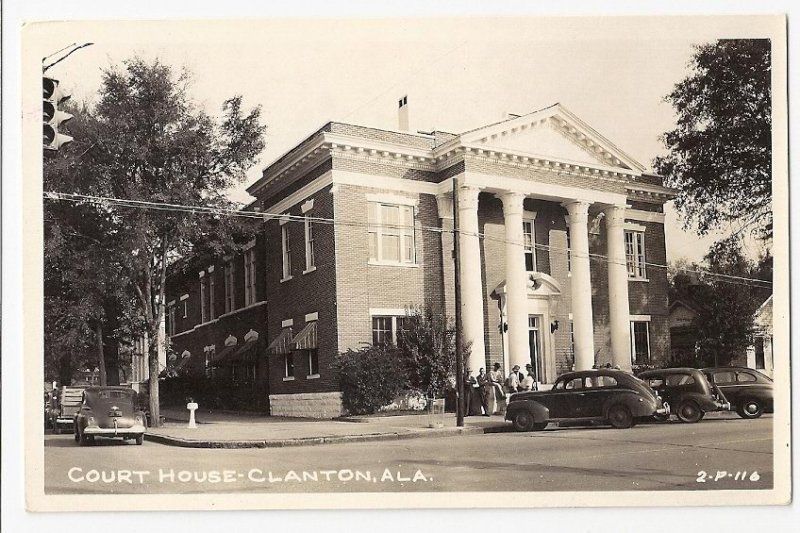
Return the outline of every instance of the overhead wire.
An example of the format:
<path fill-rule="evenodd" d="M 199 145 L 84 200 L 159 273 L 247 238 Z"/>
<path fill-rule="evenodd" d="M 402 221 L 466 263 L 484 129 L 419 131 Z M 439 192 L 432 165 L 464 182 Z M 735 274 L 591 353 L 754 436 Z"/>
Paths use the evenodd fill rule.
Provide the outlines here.
<path fill-rule="evenodd" d="M 222 216 L 230 216 L 268 221 L 275 219 L 296 222 L 354 227 L 370 229 L 376 224 L 357 220 L 336 219 L 323 217 L 259 211 L 205 206 L 193 206 L 163 202 L 158 202 L 49 191 L 43 193 L 43 199 L 76 203 L 88 203 L 102 206 L 115 205 L 121 207 L 159 211 Z M 513 241 L 479 232 L 460 230 L 450 230 L 436 226 L 391 224 L 392 228 L 419 230 L 438 234 L 458 232 L 461 236 L 476 237 L 483 240 L 524 247 L 530 246 L 523 241 Z M 691 268 L 681 268 L 679 271 L 713 277 L 728 283 L 766 288 L 772 285 L 771 281 L 710 271 L 705 269 Z M 586 257 L 594 261 L 627 266 L 627 261 L 614 261 L 606 255 L 595 253 L 581 253 L 569 248 L 563 248 L 547 244 L 533 243 L 533 248 L 553 253 L 569 254 L 570 257 Z M 669 265 L 645 261 L 645 267 L 668 269 Z"/>

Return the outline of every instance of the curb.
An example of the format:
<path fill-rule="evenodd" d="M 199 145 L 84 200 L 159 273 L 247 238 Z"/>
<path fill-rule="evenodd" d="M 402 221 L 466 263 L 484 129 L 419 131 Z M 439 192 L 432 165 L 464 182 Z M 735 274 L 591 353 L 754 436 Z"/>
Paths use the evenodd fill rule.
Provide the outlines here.
<path fill-rule="evenodd" d="M 211 441 L 185 439 L 159 434 L 145 433 L 144 438 L 149 441 L 171 446 L 190 448 L 242 449 L 247 448 L 276 448 L 344 443 L 354 443 L 376 441 L 402 440 L 418 438 L 430 438 L 454 435 L 484 434 L 488 428 L 471 427 L 469 428 L 441 429 L 432 429 L 422 432 L 398 433 L 383 433 L 360 435 L 297 438 L 293 439 L 265 440 Z"/>

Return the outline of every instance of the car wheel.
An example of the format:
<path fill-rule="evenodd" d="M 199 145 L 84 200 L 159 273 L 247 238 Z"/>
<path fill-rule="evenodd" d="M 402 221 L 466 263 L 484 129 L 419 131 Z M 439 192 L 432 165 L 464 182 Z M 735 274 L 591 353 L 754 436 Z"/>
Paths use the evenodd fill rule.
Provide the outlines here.
<path fill-rule="evenodd" d="M 142 445 L 143 443 L 143 434 L 140 434 L 135 437 L 135 441 L 137 445 Z"/>
<path fill-rule="evenodd" d="M 739 416 L 746 419 L 754 419 L 759 417 L 763 414 L 764 410 L 763 404 L 758 399 L 746 399 L 740 403 L 737 409 Z"/>
<path fill-rule="evenodd" d="M 677 413 L 678 418 L 683 422 L 688 423 L 695 423 L 700 421 L 703 417 L 703 411 L 695 401 L 688 400 L 683 402 L 678 406 Z"/>
<path fill-rule="evenodd" d="M 634 424 L 634 419 L 629 409 L 623 405 L 615 405 L 610 408 L 608 412 L 608 420 L 613 427 L 617 429 L 626 429 L 632 427 Z"/>
<path fill-rule="evenodd" d="M 531 413 L 525 410 L 521 410 L 514 414 L 512 421 L 512 424 L 515 430 L 519 432 L 524 432 L 531 431 L 534 426 L 534 419 Z"/>
<path fill-rule="evenodd" d="M 540 431 L 544 430 L 547 426 L 549 422 L 543 422 L 539 423 L 534 423 L 532 427 L 534 431 Z"/>

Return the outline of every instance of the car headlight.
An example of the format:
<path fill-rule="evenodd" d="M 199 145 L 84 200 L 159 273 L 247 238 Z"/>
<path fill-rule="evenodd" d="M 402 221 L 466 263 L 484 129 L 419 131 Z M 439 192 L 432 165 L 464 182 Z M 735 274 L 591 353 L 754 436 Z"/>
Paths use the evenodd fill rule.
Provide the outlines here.
<path fill-rule="evenodd" d="M 87 424 L 90 425 L 96 425 L 94 417 L 90 416 L 89 416 L 87 420 Z"/>
<path fill-rule="evenodd" d="M 136 424 L 141 425 L 143 424 L 142 416 L 140 415 L 135 415 L 134 420 Z"/>

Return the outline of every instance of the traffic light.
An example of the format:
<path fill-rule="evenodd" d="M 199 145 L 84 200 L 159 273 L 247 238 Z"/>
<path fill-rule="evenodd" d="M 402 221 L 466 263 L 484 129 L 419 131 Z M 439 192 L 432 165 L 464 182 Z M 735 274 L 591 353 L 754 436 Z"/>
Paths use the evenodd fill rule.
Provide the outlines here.
<path fill-rule="evenodd" d="M 43 149 L 48 150 L 56 151 L 62 146 L 72 141 L 72 137 L 58 132 L 60 126 L 72 118 L 72 115 L 59 109 L 59 105 L 71 97 L 64 93 L 59 87 L 59 81 L 48 77 L 43 77 Z"/>

